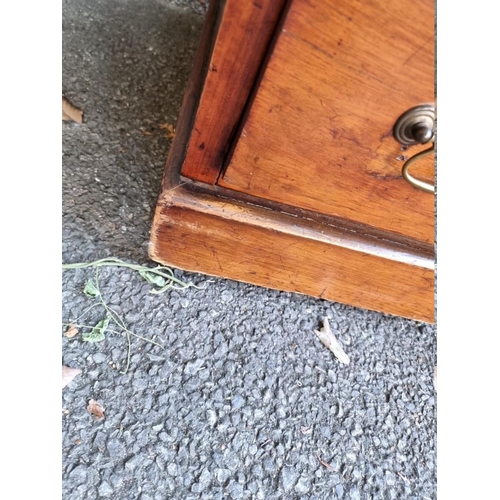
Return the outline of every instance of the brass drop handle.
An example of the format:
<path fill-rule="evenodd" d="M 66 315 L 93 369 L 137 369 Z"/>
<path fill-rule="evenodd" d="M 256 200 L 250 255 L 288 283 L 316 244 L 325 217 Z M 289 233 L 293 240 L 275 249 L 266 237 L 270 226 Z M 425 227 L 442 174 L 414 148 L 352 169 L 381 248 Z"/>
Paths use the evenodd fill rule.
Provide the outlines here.
<path fill-rule="evenodd" d="M 432 139 L 434 134 L 433 129 L 427 122 L 421 122 L 423 123 L 418 123 L 412 127 L 411 132 L 412 136 L 417 143 L 424 144 L 428 142 Z"/>
<path fill-rule="evenodd" d="M 393 131 L 395 139 L 404 146 L 409 146 L 417 144 L 425 144 L 435 140 L 435 129 L 436 125 L 435 108 L 433 104 L 424 104 L 415 107 L 409 110 L 399 117 L 395 125 Z M 414 187 L 429 193 L 434 193 L 436 189 L 434 185 L 413 177 L 408 171 L 410 166 L 421 158 L 430 154 L 434 151 L 434 144 L 433 146 L 415 155 L 406 161 L 402 169 L 402 176 L 406 180 Z"/>
<path fill-rule="evenodd" d="M 408 170 L 411 165 L 416 161 L 434 152 L 434 146 L 429 148 L 416 154 L 405 162 L 402 169 L 402 176 L 413 186 L 426 192 L 431 193 L 435 193 L 435 186 L 422 180 L 416 178 L 411 175 Z"/>

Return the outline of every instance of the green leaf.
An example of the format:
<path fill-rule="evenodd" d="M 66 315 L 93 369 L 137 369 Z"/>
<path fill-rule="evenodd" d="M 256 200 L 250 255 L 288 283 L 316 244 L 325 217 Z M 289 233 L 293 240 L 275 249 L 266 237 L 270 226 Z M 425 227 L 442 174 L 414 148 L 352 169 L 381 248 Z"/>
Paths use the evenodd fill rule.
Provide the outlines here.
<path fill-rule="evenodd" d="M 99 295 L 99 291 L 91 279 L 86 284 L 83 291 L 88 296 L 94 298 L 98 296 Z"/>
<path fill-rule="evenodd" d="M 107 328 L 112 317 L 108 316 L 102 320 L 89 332 L 82 334 L 82 340 L 89 342 L 97 342 L 104 341 L 105 337 L 104 333 Z"/>
<path fill-rule="evenodd" d="M 144 271 L 139 271 L 140 276 L 144 278 L 149 284 L 158 285 L 156 286 L 163 287 L 166 283 L 166 282 L 165 278 L 159 275 L 154 274 L 150 272 Z"/>

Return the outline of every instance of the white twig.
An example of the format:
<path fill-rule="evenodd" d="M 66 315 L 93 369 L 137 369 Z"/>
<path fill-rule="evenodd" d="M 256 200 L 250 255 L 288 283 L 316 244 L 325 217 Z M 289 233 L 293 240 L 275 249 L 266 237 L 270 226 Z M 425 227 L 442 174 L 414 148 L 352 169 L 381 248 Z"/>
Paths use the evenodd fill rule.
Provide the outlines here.
<path fill-rule="evenodd" d="M 319 331 L 315 329 L 315 333 L 323 344 L 330 350 L 341 363 L 348 365 L 350 361 L 349 357 L 345 352 L 333 333 L 329 325 L 328 318 L 324 317 L 323 323 L 323 327 Z"/>

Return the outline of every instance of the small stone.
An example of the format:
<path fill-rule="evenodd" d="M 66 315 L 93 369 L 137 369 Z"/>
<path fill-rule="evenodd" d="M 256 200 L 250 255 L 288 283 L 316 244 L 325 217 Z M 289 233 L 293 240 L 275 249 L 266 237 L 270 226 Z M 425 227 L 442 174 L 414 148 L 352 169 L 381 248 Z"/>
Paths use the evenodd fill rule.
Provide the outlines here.
<path fill-rule="evenodd" d="M 259 420 L 265 417 L 266 415 L 264 411 L 259 409 L 256 409 L 254 412 L 254 418 L 257 420 Z"/>
<path fill-rule="evenodd" d="M 183 483 L 184 487 L 189 488 L 190 488 L 193 482 L 193 477 L 192 475 L 188 473 L 188 474 L 184 476 L 183 481 Z"/>
<path fill-rule="evenodd" d="M 91 380 L 93 380 L 98 379 L 100 375 L 100 372 L 97 368 L 96 370 L 92 370 L 87 373 L 87 377 Z"/>
<path fill-rule="evenodd" d="M 184 368 L 184 373 L 188 375 L 194 375 L 201 367 L 204 361 L 204 359 L 197 359 L 187 363 L 185 369 Z"/>
<path fill-rule="evenodd" d="M 396 481 L 396 478 L 394 474 L 390 471 L 386 471 L 385 474 L 385 478 L 386 484 L 390 485 L 391 486 L 395 485 Z"/>
<path fill-rule="evenodd" d="M 336 492 L 339 499 L 343 498 L 344 490 L 342 484 L 337 484 L 335 487 Z"/>
<path fill-rule="evenodd" d="M 234 409 L 235 408 L 240 408 L 244 405 L 245 401 L 243 397 L 241 395 L 237 394 L 232 398 L 231 403 Z"/>
<path fill-rule="evenodd" d="M 328 439 L 332 438 L 331 437 L 331 431 L 329 426 L 322 426 L 320 429 L 320 434 L 321 432 L 322 436 Z"/>
<path fill-rule="evenodd" d="M 372 408 L 368 408 L 365 414 L 365 418 L 366 422 L 371 423 L 375 422 L 376 417 L 376 413 L 375 408 L 371 407 Z"/>
<path fill-rule="evenodd" d="M 202 490 L 207 488 L 209 485 L 211 481 L 211 474 L 208 469 L 203 469 L 203 470 L 198 480 L 202 487 Z"/>
<path fill-rule="evenodd" d="M 93 358 L 94 362 L 98 363 L 102 363 L 106 361 L 107 356 L 103 353 L 97 353 L 93 355 Z"/>
<path fill-rule="evenodd" d="M 213 427 L 216 424 L 217 420 L 216 412 L 212 409 L 209 409 L 207 412 L 207 417 L 209 425 Z"/>
<path fill-rule="evenodd" d="M 239 412 L 234 414 L 233 414 L 231 418 L 231 421 L 234 427 L 238 427 L 238 426 L 241 421 L 241 413 Z M 236 440 L 236 435 L 235 438 Z M 237 436 L 239 436 L 238 434 Z"/>
<path fill-rule="evenodd" d="M 140 459 L 139 455 L 134 455 L 136 456 L 132 456 L 129 460 L 127 460 L 124 466 L 126 470 L 132 470 L 136 468 L 140 461 Z"/>
<path fill-rule="evenodd" d="M 262 467 L 260 464 L 256 464 L 252 469 L 252 475 L 258 478 L 264 477 L 263 476 L 263 472 Z"/>
<path fill-rule="evenodd" d="M 169 463 L 167 466 L 167 471 L 170 476 L 176 477 L 178 474 L 178 468 L 177 464 L 173 463 Z"/>
<path fill-rule="evenodd" d="M 363 434 L 363 430 L 360 425 L 361 424 L 356 423 L 353 430 L 352 430 L 351 434 L 355 437 L 356 437 Z"/>
<path fill-rule="evenodd" d="M 93 446 L 98 449 L 107 447 L 106 446 L 107 434 L 104 432 L 98 431 L 95 436 L 93 442 Z"/>
<path fill-rule="evenodd" d="M 258 485 L 256 481 L 253 481 L 249 483 L 247 487 L 250 492 L 255 495 L 257 493 L 258 489 Z"/>
<path fill-rule="evenodd" d="M 350 500 L 360 500 L 361 498 L 360 492 L 358 488 L 356 487 L 352 487 L 349 492 L 350 496 Z"/>
<path fill-rule="evenodd" d="M 88 470 L 86 466 L 82 464 L 80 464 L 72 470 L 69 476 L 76 484 L 81 484 L 87 481 L 88 475 Z"/>
<path fill-rule="evenodd" d="M 282 469 L 281 476 L 281 481 L 284 491 L 287 492 L 291 491 L 297 481 L 299 475 L 295 468 L 286 466 Z"/>
<path fill-rule="evenodd" d="M 98 488 L 99 496 L 105 497 L 110 496 L 113 492 L 114 491 L 112 487 L 108 482 L 105 481 L 104 480 Z"/>
<path fill-rule="evenodd" d="M 160 356 L 152 354 L 148 354 L 150 361 L 155 362 L 160 362 L 165 361 L 165 357 L 164 356 Z"/>
<path fill-rule="evenodd" d="M 287 415 L 286 409 L 282 407 L 279 407 L 276 412 L 279 419 L 285 419 Z"/>
<path fill-rule="evenodd" d="M 240 433 L 236 433 L 236 434 L 233 439 L 231 444 L 234 451 L 239 452 L 241 456 L 242 455 L 246 455 L 247 454 L 248 444 L 246 440 L 246 436 L 245 436 Z M 244 450 L 242 451 L 240 452 L 240 450 Z"/>
<path fill-rule="evenodd" d="M 224 458 L 223 454 L 216 452 L 215 452 L 212 457 L 213 460 L 215 464 L 220 465 L 223 463 L 224 459 Z"/>
<path fill-rule="evenodd" d="M 231 475 L 231 471 L 229 469 L 225 469 L 217 468 L 219 469 L 215 469 L 215 476 L 218 482 L 222 485 L 224 485 Z"/>
<path fill-rule="evenodd" d="M 356 454 L 354 452 L 350 451 L 346 453 L 346 459 L 350 461 L 351 462 L 356 462 Z"/>
<path fill-rule="evenodd" d="M 110 481 L 115 489 L 119 489 L 122 485 L 123 483 L 123 479 L 122 475 L 118 474 L 114 474 L 110 477 Z"/>
<path fill-rule="evenodd" d="M 224 461 L 227 468 L 234 471 L 240 469 L 242 464 L 240 459 L 238 455 L 234 452 L 230 452 L 224 457 Z"/>
<path fill-rule="evenodd" d="M 229 484 L 228 489 L 229 492 L 232 499 L 238 499 L 243 498 L 243 485 L 242 485 L 234 481 Z"/>
<path fill-rule="evenodd" d="M 107 448 L 108 452 L 112 458 L 119 458 L 123 456 L 125 452 L 124 444 L 120 441 L 116 439 L 111 439 L 108 443 L 108 444 Z"/>
<path fill-rule="evenodd" d="M 271 459 L 267 458 L 263 460 L 262 465 L 264 469 L 267 473 L 274 473 L 276 468 L 275 464 Z"/>
<path fill-rule="evenodd" d="M 139 379 L 134 379 L 132 383 L 133 387 L 139 389 L 144 389 L 148 387 L 148 380 L 145 378 L 137 378 Z"/>
<path fill-rule="evenodd" d="M 306 478 L 300 477 L 295 487 L 295 491 L 300 494 L 305 494 L 309 492 L 311 487 L 310 483 Z"/>

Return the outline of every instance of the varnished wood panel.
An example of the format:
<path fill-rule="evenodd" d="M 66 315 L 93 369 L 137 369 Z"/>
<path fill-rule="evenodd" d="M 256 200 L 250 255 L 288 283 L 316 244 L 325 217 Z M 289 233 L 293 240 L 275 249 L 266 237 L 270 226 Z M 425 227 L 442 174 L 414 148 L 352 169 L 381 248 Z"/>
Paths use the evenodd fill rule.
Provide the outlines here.
<path fill-rule="evenodd" d="M 188 141 L 191 135 L 203 88 L 203 83 L 206 77 L 208 60 L 212 51 L 221 15 L 220 10 L 220 2 L 214 1 L 210 3 L 206 17 L 187 86 L 176 125 L 176 133 L 168 154 L 162 184 L 163 190 L 176 186 L 179 181 L 180 170 L 185 159 Z"/>
<path fill-rule="evenodd" d="M 150 257 L 155 261 L 187 270 L 228 278 L 276 289 L 306 294 L 352 305 L 429 322 L 434 322 L 434 282 L 433 259 L 381 240 L 365 238 L 354 234 L 343 234 L 342 230 L 255 206 L 198 192 L 190 192 L 186 185 L 163 192 L 158 203 L 151 235 Z"/>
<path fill-rule="evenodd" d="M 222 46 L 215 50 L 217 39 L 230 19 L 224 19 L 223 7 L 231 2 L 234 7 L 233 14 L 239 11 L 236 0 L 227 3 L 214 1 L 211 5 L 177 126 L 177 134 L 169 154 L 163 182 L 163 191 L 159 198 L 151 232 L 150 256 L 155 261 L 180 268 L 233 279 L 280 290 L 302 293 L 365 308 L 424 321 L 434 322 L 434 264 L 432 246 L 421 237 L 417 243 L 412 234 L 386 231 L 375 224 L 370 229 L 364 220 L 350 219 L 342 213 L 336 218 L 318 202 L 315 189 L 322 190 L 325 176 L 313 175 L 312 202 L 302 204 L 285 197 L 285 203 L 280 203 L 280 197 L 266 196 L 254 189 L 232 189 L 200 183 L 179 176 L 191 164 L 194 169 L 192 179 L 200 179 L 212 185 L 219 172 L 221 156 L 208 156 L 206 161 L 195 155 L 187 162 L 189 149 L 195 144 L 198 152 L 202 151 L 194 138 L 197 120 L 206 113 L 204 130 L 209 130 L 217 120 L 229 120 L 231 131 L 240 118 L 240 114 L 229 115 L 217 105 L 217 96 L 213 97 L 215 105 L 212 110 L 210 99 L 203 97 L 208 80 L 219 72 L 209 71 L 211 62 Z M 274 100 L 273 105 L 291 105 L 286 93 Z M 260 93 L 266 83 L 266 70 L 263 79 L 254 84 Z M 319 18 L 310 17 L 308 22 L 324 29 Z M 319 3 L 315 6 L 334 5 L 340 9 L 345 2 Z M 364 185 L 362 181 L 351 193 L 355 198 Z M 323 123 L 319 122 L 309 132 L 313 136 Z M 290 154 L 290 149 L 285 142 L 281 154 Z M 385 180 L 392 172 L 374 175 Z M 218 151 L 225 151 L 229 138 L 226 132 L 226 144 Z M 272 50 L 270 68 L 276 54 Z M 211 134 L 211 140 L 217 141 L 216 134 Z M 292 7 L 302 0 L 292 0 Z M 273 173 L 267 182 L 274 182 Z M 344 135 L 349 131 L 338 128 Z M 275 40 L 282 40 L 283 32 Z M 297 131 L 284 129 L 285 133 Z M 274 140 L 284 140 L 277 135 Z M 224 87 L 231 94 L 231 87 Z M 276 180 L 283 182 L 278 174 Z M 264 2 L 269 7 L 271 0 Z"/>
<path fill-rule="evenodd" d="M 217 25 L 212 47 L 208 50 L 204 47 L 205 56 L 203 89 L 198 104 L 187 146 L 182 172 L 184 176 L 211 184 L 215 183 L 222 167 L 226 151 L 252 87 L 269 44 L 285 0 L 227 0 L 221 1 L 213 0 L 217 5 Z"/>
<path fill-rule="evenodd" d="M 235 144 L 233 154 L 219 185 L 259 197 L 365 224 L 431 244 L 434 239 L 434 197 L 410 186 L 401 176 L 402 157 L 414 155 L 422 146 L 402 151 L 392 136 L 392 128 L 399 115 L 415 105 L 434 101 L 434 2 L 430 0 L 338 0 L 334 1 L 308 0 L 292 0 L 287 16 Z M 432 182 L 434 175 L 432 154 L 416 166 L 412 173 Z"/>

